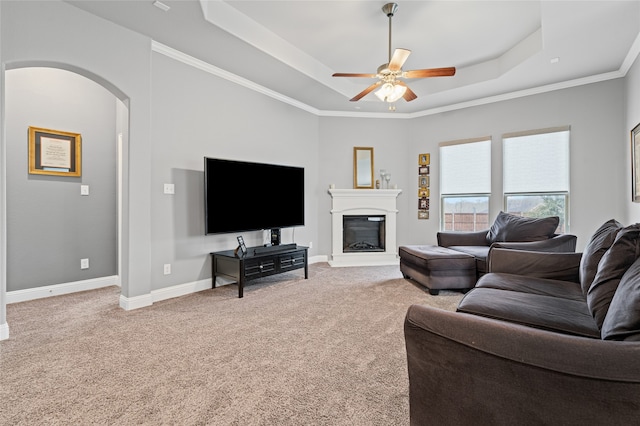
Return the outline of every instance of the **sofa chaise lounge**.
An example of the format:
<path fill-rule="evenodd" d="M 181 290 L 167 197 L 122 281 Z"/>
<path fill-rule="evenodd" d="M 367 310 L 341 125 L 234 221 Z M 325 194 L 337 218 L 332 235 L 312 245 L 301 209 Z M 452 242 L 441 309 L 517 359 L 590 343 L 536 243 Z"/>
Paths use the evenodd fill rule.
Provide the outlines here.
<path fill-rule="evenodd" d="M 464 291 L 473 288 L 478 278 L 486 273 L 486 260 L 491 247 L 499 247 L 523 250 L 553 252 L 575 252 L 577 237 L 570 234 L 555 234 L 560 218 L 556 216 L 542 218 L 526 218 L 500 212 L 490 229 L 476 232 L 437 232 L 438 246 L 428 245 L 399 246 L 400 270 L 405 278 L 412 279 L 429 290 L 434 296 L 442 289 L 458 289 Z"/>
<path fill-rule="evenodd" d="M 410 306 L 405 319 L 405 336 L 410 387 L 410 413 L 412 425 L 441 424 L 472 425 L 525 425 L 638 424 L 640 420 L 640 224 L 625 227 L 611 219 L 597 230 L 582 253 L 551 253 L 492 248 L 488 260 L 489 270 L 463 298 L 455 313 L 420 305 Z"/>

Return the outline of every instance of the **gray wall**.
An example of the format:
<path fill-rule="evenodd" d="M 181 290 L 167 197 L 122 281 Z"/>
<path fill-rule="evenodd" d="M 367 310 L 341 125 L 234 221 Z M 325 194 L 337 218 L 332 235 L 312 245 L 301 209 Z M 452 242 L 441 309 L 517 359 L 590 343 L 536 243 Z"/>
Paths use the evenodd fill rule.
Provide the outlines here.
<path fill-rule="evenodd" d="M 307 226 L 296 230 L 295 241 L 300 244 L 314 243 L 311 255 L 330 255 L 330 225 L 328 185 L 333 182 L 339 188 L 352 188 L 352 146 L 374 146 L 376 169 L 385 168 L 392 173 L 392 179 L 403 191 L 399 198 L 398 244 L 433 243 L 437 229 L 437 144 L 442 141 L 488 135 L 494 138 L 494 164 L 500 164 L 499 137 L 506 132 L 562 125 L 572 126 L 571 211 L 571 231 L 579 236 L 581 245 L 600 222 L 614 216 L 624 221 L 632 216 L 629 199 L 628 130 L 625 121 L 624 80 L 611 81 L 429 116 L 410 118 L 400 115 L 382 119 L 315 116 L 154 52 L 151 40 L 79 10 L 63 2 L 0 2 L 1 31 L 0 62 L 9 69 L 37 64 L 69 69 L 100 82 L 129 107 L 129 124 L 122 167 L 126 178 L 123 190 L 122 297 L 141 306 L 152 302 L 151 291 L 209 278 L 209 251 L 235 247 L 235 235 L 202 236 L 202 158 L 206 155 L 305 166 L 307 179 Z M 432 220 L 417 220 L 417 155 L 424 152 L 432 153 Z M 171 197 L 162 193 L 163 183 L 175 183 L 177 193 Z M 501 188 L 500 168 L 494 166 L 494 188 L 498 194 Z M 627 122 L 637 121 L 639 107 L 633 100 L 626 100 L 636 118 L 626 117 Z M 263 240 L 260 233 L 245 234 L 248 244 L 258 244 Z M 172 263 L 173 274 L 162 276 L 162 265 Z M 496 215 L 502 200 L 492 198 L 492 214 Z M 247 191 L 264 190 L 259 181 L 251 184 Z M 632 88 L 637 88 L 638 71 L 634 69 Z M 284 241 L 293 240 L 294 235 L 285 231 Z M 25 21 L 30 23 L 27 37 L 24 30 Z M 62 26 L 74 31 L 55 31 Z"/>
<path fill-rule="evenodd" d="M 620 166 L 628 178 L 624 194 L 626 209 L 626 220 L 631 223 L 640 222 L 640 203 L 635 203 L 631 202 L 632 187 L 631 170 L 631 163 L 632 165 L 631 154 L 630 133 L 633 128 L 640 123 L 640 96 L 637 95 L 640 93 L 640 62 L 637 58 L 625 78 L 624 98 L 626 117 L 625 115 L 624 139 L 624 143 L 627 155 L 627 158 L 624 164 Z"/>
<path fill-rule="evenodd" d="M 152 71 L 153 110 L 152 115 L 152 155 L 151 221 L 152 235 L 151 256 L 153 289 L 211 278 L 210 252 L 235 248 L 237 233 L 204 236 L 204 156 L 305 167 L 305 227 L 287 228 L 282 230 L 283 243 L 295 242 L 301 245 L 317 242 L 318 202 L 318 117 L 227 81 L 158 53 L 154 53 Z M 286 187 L 276 188 L 265 186 L 259 176 L 219 176 L 219 184 L 224 185 L 232 179 L 246 181 L 246 197 L 257 191 L 287 191 Z M 261 245 L 264 241 L 263 232 L 242 232 L 247 246 Z M 254 211 L 237 211 L 237 215 L 256 215 L 266 208 L 277 210 L 278 206 L 257 206 Z M 176 195 L 165 195 L 162 191 L 164 183 L 174 183 Z M 166 263 L 172 264 L 172 275 L 164 275 L 162 266 Z M 220 208 L 234 210 L 234 205 L 221 205 Z M 315 245 L 309 254 L 318 253 Z"/>
<path fill-rule="evenodd" d="M 501 135 L 505 133 L 567 125 L 571 126 L 570 232 L 578 236 L 578 246 L 582 248 L 595 229 L 603 222 L 613 217 L 621 221 L 627 220 L 625 207 L 629 192 L 628 187 L 629 176 L 624 166 L 628 163 L 628 137 L 624 130 L 624 80 L 619 79 L 598 83 L 406 120 L 386 120 L 325 117 L 321 119 L 321 160 L 323 164 L 333 163 L 336 167 L 320 167 L 320 180 L 323 184 L 335 183 L 338 188 L 352 188 L 352 147 L 358 145 L 373 146 L 376 171 L 384 167 L 392 173 L 392 179 L 403 191 L 398 200 L 398 244 L 436 244 L 436 234 L 439 228 L 439 158 L 438 143 L 447 141 L 488 136 L 492 137 L 492 196 L 490 202 L 491 215 L 495 217 L 502 208 Z M 420 153 L 431 153 L 430 220 L 417 220 L 417 160 Z M 330 220 L 320 211 L 319 234 L 327 237 L 322 239 L 321 250 L 330 254 Z M 319 205 L 328 213 L 330 206 L 330 197 L 324 193 Z"/>
<path fill-rule="evenodd" d="M 125 143 L 123 165 L 126 184 L 123 189 L 122 222 L 123 229 L 121 246 L 122 264 L 122 294 L 125 301 L 141 297 L 140 305 L 148 304 L 151 285 L 150 274 L 150 179 L 151 175 L 150 142 L 150 55 L 151 40 L 147 38 L 81 11 L 67 3 L 55 1 L 31 2 L 0 2 L 2 10 L 0 63 L 8 70 L 31 66 L 46 66 L 70 70 L 96 81 L 128 105 L 128 117 L 130 122 Z M 29 31 L 25 32 L 25 24 L 29 23 Z M 4 138 L 0 143 L 4 147 Z"/>
<path fill-rule="evenodd" d="M 7 216 L 8 224 L 7 287 L 8 291 L 117 275 L 116 252 L 116 140 L 115 127 L 116 99 L 113 94 L 94 82 L 69 71 L 47 68 L 24 68 L 6 71 L 5 103 L 6 107 L 7 188 Z M 82 137 L 82 177 L 65 177 L 28 174 L 28 142 L 27 133 L 29 126 L 80 133 Z M 80 270 L 80 258 L 89 258 L 90 269 Z M 90 196 L 80 196 L 80 184 L 89 185 Z"/>

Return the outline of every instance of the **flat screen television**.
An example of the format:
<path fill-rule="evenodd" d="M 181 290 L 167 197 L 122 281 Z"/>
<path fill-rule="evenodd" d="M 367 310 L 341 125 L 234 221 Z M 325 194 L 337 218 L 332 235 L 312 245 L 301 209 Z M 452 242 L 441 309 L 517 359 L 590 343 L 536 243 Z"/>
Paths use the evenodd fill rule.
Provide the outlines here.
<path fill-rule="evenodd" d="M 304 168 L 291 166 L 230 160 L 204 157 L 205 201 L 205 234 L 213 234 L 260 230 L 268 230 L 299 226 L 303 226 L 305 222 Z"/>

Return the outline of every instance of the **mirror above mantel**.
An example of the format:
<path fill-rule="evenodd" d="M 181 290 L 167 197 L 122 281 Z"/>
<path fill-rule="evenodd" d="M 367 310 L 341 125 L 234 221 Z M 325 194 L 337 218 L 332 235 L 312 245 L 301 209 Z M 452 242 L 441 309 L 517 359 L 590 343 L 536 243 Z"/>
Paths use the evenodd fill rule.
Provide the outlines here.
<path fill-rule="evenodd" d="M 354 189 L 374 189 L 374 153 L 372 147 L 354 147 Z"/>

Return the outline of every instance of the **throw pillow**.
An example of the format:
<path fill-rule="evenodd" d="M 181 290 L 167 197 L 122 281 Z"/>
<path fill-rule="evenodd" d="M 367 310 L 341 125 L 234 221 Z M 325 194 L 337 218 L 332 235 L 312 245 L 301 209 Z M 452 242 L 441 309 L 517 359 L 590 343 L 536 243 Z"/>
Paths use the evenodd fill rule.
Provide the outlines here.
<path fill-rule="evenodd" d="M 496 218 L 492 226 L 488 232 L 486 238 L 489 245 L 495 242 L 526 242 L 546 240 L 554 235 L 559 223 L 559 217 L 555 216 L 543 218 L 529 218 L 512 215 L 501 211 Z"/>
<path fill-rule="evenodd" d="M 586 296 L 597 272 L 598 265 L 603 255 L 612 245 L 619 230 L 623 228 L 622 224 L 613 219 L 610 219 L 598 228 L 583 251 L 580 264 L 579 273 L 580 281 L 583 292 Z"/>
<path fill-rule="evenodd" d="M 606 317 L 605 317 L 601 331 L 601 338 L 607 340 L 621 340 L 640 341 L 640 259 L 637 259 L 631 266 L 623 276 L 612 300 Z"/>
<path fill-rule="evenodd" d="M 639 243 L 640 233 L 640 224 L 635 224 L 627 227 L 619 231 L 612 245 L 603 255 L 597 267 L 597 271 L 594 279 L 587 293 L 587 304 L 599 328 L 601 329 L 611 302 L 622 277 L 627 270 L 635 261 L 640 255 L 640 247 Z"/>

